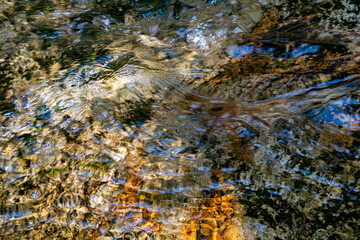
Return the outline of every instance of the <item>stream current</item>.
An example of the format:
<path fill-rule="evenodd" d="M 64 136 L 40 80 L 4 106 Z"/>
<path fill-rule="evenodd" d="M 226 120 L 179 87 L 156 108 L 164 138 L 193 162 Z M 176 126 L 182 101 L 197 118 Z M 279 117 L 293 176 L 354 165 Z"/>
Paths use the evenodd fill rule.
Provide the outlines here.
<path fill-rule="evenodd" d="M 55 1 L 6 1 L 2 3 L 0 19 L 1 34 L 0 63 L 1 68 L 0 165 L 0 238 L 5 239 L 356 239 L 360 233 L 359 215 L 360 167 L 360 77 L 358 48 L 355 41 L 327 43 L 323 37 L 303 37 L 310 29 L 262 34 L 254 33 L 270 7 L 279 3 L 264 1 Z"/>

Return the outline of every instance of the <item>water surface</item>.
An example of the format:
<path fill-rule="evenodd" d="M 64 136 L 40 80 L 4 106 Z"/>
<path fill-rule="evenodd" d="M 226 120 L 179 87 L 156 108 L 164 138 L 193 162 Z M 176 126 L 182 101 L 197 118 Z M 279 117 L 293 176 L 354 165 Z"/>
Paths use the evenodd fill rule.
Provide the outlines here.
<path fill-rule="evenodd" d="M 0 231 L 3 239 L 356 239 L 359 234 L 360 82 L 358 43 L 352 18 L 345 19 L 341 30 L 331 29 L 327 24 L 332 18 L 311 13 L 327 3 L 314 3 L 299 16 L 295 14 L 291 20 L 285 17 L 294 5 L 267 1 L 39 1 L 5 1 L 0 8 L 0 92 Z M 347 12 L 358 11 L 353 7 L 348 7 Z"/>

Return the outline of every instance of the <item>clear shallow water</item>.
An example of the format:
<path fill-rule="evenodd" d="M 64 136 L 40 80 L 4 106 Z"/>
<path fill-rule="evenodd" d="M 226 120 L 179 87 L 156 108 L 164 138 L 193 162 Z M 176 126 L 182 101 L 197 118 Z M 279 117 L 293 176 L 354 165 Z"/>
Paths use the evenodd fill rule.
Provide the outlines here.
<path fill-rule="evenodd" d="M 1 26 L 3 35 L 1 52 L 2 82 L 0 141 L 0 214 L 1 234 L 3 239 L 356 239 L 359 233 L 359 159 L 360 155 L 359 132 L 359 79 L 358 56 L 347 44 L 325 44 L 320 36 L 317 41 L 299 38 L 304 32 L 257 35 L 248 34 L 260 19 L 269 2 L 197 1 L 115 2 L 59 1 L 19 1 L 2 5 Z"/>

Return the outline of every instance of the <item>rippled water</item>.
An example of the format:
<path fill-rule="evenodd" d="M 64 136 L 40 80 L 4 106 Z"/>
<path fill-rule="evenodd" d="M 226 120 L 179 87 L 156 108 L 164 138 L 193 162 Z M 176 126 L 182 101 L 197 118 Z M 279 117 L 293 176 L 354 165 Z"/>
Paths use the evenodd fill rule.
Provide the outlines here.
<path fill-rule="evenodd" d="M 298 16 L 288 17 L 294 3 L 263 1 L 160 1 L 97 1 L 38 0 L 34 1 L 3 1 L 0 5 L 0 113 L 0 234 L 3 239 L 357 239 L 360 233 L 359 215 L 360 167 L 360 74 L 359 37 L 351 28 L 355 26 L 352 13 L 358 10 L 350 2 L 341 18 L 348 29 L 328 29 L 333 17 L 315 15 L 310 12 L 327 7 L 326 3 L 312 3 Z"/>

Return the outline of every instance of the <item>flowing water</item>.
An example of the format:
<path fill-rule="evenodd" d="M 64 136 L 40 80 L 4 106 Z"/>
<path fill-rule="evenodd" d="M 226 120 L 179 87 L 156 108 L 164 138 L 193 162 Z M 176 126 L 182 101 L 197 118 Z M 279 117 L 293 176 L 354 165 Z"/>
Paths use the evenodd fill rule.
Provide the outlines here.
<path fill-rule="evenodd" d="M 360 74 L 359 36 L 354 30 L 358 24 L 357 6 L 349 1 L 337 21 L 328 11 L 314 17 L 313 11 L 320 11 L 329 1 L 312 2 L 291 19 L 293 5 L 282 2 L 260 0 L 196 1 L 187 0 L 127 1 L 46 0 L 18 1 L 2 0 L 0 7 L 0 239 L 312 239 L 357 239 L 360 234 Z"/>

